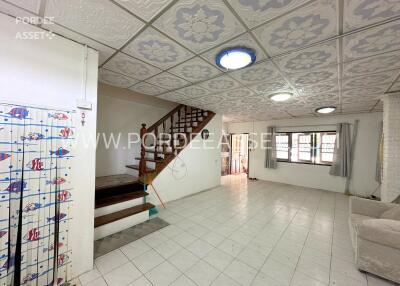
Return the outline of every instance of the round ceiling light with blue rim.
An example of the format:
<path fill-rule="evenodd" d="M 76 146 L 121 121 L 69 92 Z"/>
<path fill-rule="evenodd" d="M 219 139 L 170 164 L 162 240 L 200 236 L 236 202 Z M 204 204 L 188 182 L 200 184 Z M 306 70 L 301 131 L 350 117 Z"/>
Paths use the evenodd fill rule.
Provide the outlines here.
<path fill-rule="evenodd" d="M 249 48 L 243 47 L 233 47 L 224 49 L 217 54 L 216 59 L 216 63 L 220 68 L 228 70 L 235 70 L 247 67 L 253 64 L 256 60 L 256 54 L 254 50 Z"/>

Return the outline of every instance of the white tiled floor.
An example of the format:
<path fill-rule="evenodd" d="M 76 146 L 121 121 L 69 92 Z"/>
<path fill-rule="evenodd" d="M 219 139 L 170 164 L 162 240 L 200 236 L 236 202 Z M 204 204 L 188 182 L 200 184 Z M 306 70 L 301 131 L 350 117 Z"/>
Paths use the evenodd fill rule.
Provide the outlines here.
<path fill-rule="evenodd" d="M 326 285 L 349 286 L 367 285 L 372 286 L 393 285 L 376 277 L 363 274 L 354 267 L 351 246 L 347 224 L 348 212 L 348 197 L 340 194 L 262 181 L 248 181 L 244 176 L 229 176 L 223 178 L 221 186 L 212 190 L 169 203 L 166 210 L 160 210 L 159 216 L 171 224 L 171 225 L 95 260 L 96 268 L 80 277 L 81 285 L 156 286 L 172 285 L 177 286 L 205 285 L 226 286 L 246 285 L 261 286 L 313 286 Z"/>

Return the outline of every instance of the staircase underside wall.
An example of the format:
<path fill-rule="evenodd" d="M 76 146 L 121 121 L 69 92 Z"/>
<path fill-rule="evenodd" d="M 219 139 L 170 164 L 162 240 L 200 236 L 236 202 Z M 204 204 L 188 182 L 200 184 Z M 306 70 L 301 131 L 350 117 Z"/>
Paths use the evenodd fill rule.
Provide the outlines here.
<path fill-rule="evenodd" d="M 156 178 L 153 184 L 163 200 L 166 202 L 174 200 L 203 191 L 214 187 L 220 185 L 221 168 L 220 149 L 219 141 L 221 137 L 222 129 L 222 117 L 216 114 L 213 119 L 209 122 L 205 128 L 210 132 L 210 136 L 208 140 L 201 139 L 201 134 L 197 135 L 193 141 L 183 150 L 179 154 Z M 160 204 L 149 186 L 150 192 L 150 199 L 153 204 Z"/>

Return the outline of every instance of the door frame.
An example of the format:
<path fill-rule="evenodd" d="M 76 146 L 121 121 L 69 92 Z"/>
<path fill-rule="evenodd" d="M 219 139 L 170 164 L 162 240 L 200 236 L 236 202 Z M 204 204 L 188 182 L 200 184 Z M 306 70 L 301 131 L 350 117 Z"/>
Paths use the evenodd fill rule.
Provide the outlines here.
<path fill-rule="evenodd" d="M 247 174 L 247 178 L 249 178 L 250 168 L 250 144 L 249 146 L 250 133 L 246 132 L 241 132 L 243 133 L 229 133 L 230 135 L 230 168 L 232 165 L 232 141 L 233 135 L 248 135 L 247 138 Z M 231 167 L 230 170 L 230 174 L 232 174 L 231 171 Z"/>

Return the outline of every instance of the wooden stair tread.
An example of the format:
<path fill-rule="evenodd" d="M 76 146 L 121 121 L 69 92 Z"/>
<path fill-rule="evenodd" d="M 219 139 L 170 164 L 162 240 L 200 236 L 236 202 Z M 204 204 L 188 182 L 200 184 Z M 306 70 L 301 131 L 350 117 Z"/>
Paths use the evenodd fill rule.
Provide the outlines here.
<path fill-rule="evenodd" d="M 156 163 L 159 163 L 163 161 L 163 158 L 153 159 L 155 158 L 145 158 L 145 161 Z M 141 160 L 141 158 L 139 157 L 134 158 L 137 160 Z"/>
<path fill-rule="evenodd" d="M 139 170 L 139 165 L 135 165 L 136 164 L 132 165 L 127 165 L 126 167 L 131 169 L 138 170 Z M 146 172 L 153 172 L 156 170 L 149 168 L 148 169 L 147 167 Z"/>
<path fill-rule="evenodd" d="M 100 190 L 115 187 L 129 185 L 139 182 L 138 178 L 134 176 L 126 174 L 122 174 L 118 175 L 106 176 L 96 177 L 95 186 L 95 190 Z"/>
<path fill-rule="evenodd" d="M 145 204 L 140 205 L 109 214 L 95 218 L 95 227 L 97 227 L 114 222 L 127 217 L 146 211 L 151 209 L 155 207 L 153 204 L 149 203 L 145 203 Z"/>
<path fill-rule="evenodd" d="M 155 154 L 153 153 L 168 155 L 173 154 L 172 152 L 166 151 L 161 151 L 149 150 L 144 151 L 147 153 L 151 153 Z"/>
<path fill-rule="evenodd" d="M 198 117 L 194 116 L 195 117 L 191 116 L 187 116 L 180 118 L 184 120 L 191 119 L 201 120 L 199 119 L 204 117 L 202 116 L 196 116 Z"/>
<path fill-rule="evenodd" d="M 96 199 L 95 206 L 96 209 L 124 202 L 131 200 L 137 199 L 148 195 L 149 194 L 144 191 L 134 191 L 134 192 L 122 194 L 117 194 L 112 196 L 106 197 L 100 199 Z"/>

